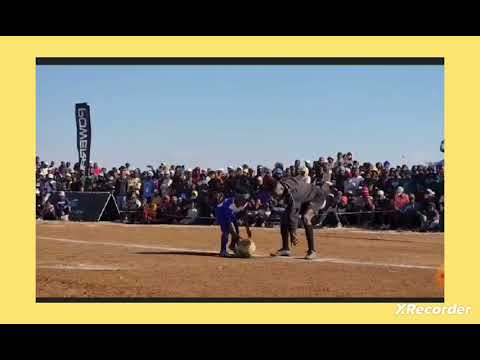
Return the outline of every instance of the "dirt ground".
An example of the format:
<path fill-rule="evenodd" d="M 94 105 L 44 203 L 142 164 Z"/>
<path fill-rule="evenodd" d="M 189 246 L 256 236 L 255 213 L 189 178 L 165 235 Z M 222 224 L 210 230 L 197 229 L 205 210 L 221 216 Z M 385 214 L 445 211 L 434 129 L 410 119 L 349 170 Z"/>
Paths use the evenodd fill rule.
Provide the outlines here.
<path fill-rule="evenodd" d="M 269 257 L 269 253 L 280 248 L 279 229 L 253 229 L 253 239 L 257 245 L 256 257 L 251 259 L 223 258 L 218 257 L 220 237 L 218 228 L 194 226 L 130 225 L 110 223 L 81 223 L 41 222 L 37 224 L 37 298 L 131 297 L 182 298 L 186 297 L 207 298 L 328 298 L 400 297 L 443 298 L 443 288 L 439 282 L 438 268 L 443 265 L 444 251 L 443 234 L 432 234 L 388 231 L 382 232 L 338 229 L 316 231 L 319 259 L 312 261 L 302 260 L 307 249 L 303 230 L 299 229 L 300 244 L 294 248 L 294 258 Z"/>

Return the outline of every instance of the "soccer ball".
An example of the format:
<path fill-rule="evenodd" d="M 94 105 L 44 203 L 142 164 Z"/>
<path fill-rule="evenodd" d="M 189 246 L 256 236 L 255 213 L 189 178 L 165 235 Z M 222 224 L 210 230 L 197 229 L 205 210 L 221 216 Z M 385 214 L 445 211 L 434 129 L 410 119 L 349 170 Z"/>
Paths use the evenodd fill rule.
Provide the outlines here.
<path fill-rule="evenodd" d="M 255 252 L 256 248 L 255 244 L 252 240 L 248 239 L 241 239 L 238 243 L 236 247 L 236 255 L 240 257 L 247 258 L 252 257 Z"/>

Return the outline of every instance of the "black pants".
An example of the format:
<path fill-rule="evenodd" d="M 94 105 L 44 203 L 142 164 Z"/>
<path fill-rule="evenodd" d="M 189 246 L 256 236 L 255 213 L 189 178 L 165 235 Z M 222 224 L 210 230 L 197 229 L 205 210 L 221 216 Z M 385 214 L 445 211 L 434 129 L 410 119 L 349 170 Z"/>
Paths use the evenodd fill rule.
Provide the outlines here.
<path fill-rule="evenodd" d="M 316 251 L 316 246 L 314 237 L 313 226 L 320 218 L 318 215 L 318 210 L 325 204 L 317 204 L 309 202 L 301 204 L 300 208 L 298 212 L 304 229 L 307 240 L 308 249 L 309 253 Z M 282 214 L 280 221 L 280 227 L 282 239 L 282 250 L 290 250 L 290 241 L 292 240 L 290 237 L 290 222 L 291 220 L 289 216 L 290 212 L 290 208 Z"/>

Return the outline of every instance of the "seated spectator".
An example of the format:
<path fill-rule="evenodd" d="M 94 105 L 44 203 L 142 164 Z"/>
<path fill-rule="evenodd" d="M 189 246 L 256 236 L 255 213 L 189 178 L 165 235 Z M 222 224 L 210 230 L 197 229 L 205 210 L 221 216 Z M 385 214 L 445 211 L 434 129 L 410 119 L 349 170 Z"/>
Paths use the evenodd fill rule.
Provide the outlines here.
<path fill-rule="evenodd" d="M 404 191 L 403 187 L 399 186 L 397 188 L 393 203 L 394 211 L 392 219 L 392 227 L 397 228 L 403 225 L 404 215 L 403 217 L 405 207 L 410 203 L 409 197 Z"/>
<path fill-rule="evenodd" d="M 54 208 L 55 206 L 55 212 L 56 218 L 64 221 L 68 221 L 69 219 L 70 210 L 71 210 L 69 202 L 64 191 L 60 191 L 58 194 L 58 199 L 55 203 Z"/>
<path fill-rule="evenodd" d="M 320 217 L 318 221 L 318 226 L 323 227 L 327 223 L 333 223 L 337 228 L 341 228 L 343 226 L 337 211 L 340 204 L 342 200 L 342 196 L 343 194 L 339 191 L 333 189 L 332 193 L 328 194 L 325 207 L 321 212 Z"/>
<path fill-rule="evenodd" d="M 353 211 L 359 213 L 355 215 L 355 222 L 357 226 L 372 225 L 373 223 L 374 216 L 371 212 L 375 210 L 375 205 L 372 197 L 369 193 L 368 187 L 366 186 L 358 190 L 359 195 L 355 197 L 353 204 L 354 204 Z"/>
<path fill-rule="evenodd" d="M 44 205 L 41 212 L 41 216 L 43 220 L 57 220 L 56 214 L 55 207 L 51 202 L 47 200 L 44 204 Z"/>
<path fill-rule="evenodd" d="M 166 205 L 165 215 L 164 221 L 167 223 L 177 223 L 182 219 L 182 215 L 181 202 L 177 196 L 172 196 L 170 201 Z"/>
<path fill-rule="evenodd" d="M 421 206 L 420 205 L 415 199 L 415 195 L 413 194 L 409 194 L 409 204 L 405 206 L 403 210 L 404 216 L 404 225 L 408 228 L 416 228 L 420 226 L 420 215 L 419 211 L 421 210 Z"/>
<path fill-rule="evenodd" d="M 142 204 L 140 200 L 138 199 L 138 195 L 135 191 L 134 194 L 133 192 L 125 205 L 125 210 L 127 210 L 127 213 L 125 219 L 126 221 L 135 223 L 140 221 L 142 218 Z"/>
<path fill-rule="evenodd" d="M 157 210 L 158 206 L 156 203 L 150 202 L 151 203 L 146 202 L 144 206 L 144 218 L 147 223 L 151 223 L 156 221 L 157 219 Z"/>
<path fill-rule="evenodd" d="M 440 229 L 440 215 L 436 208 L 434 203 L 428 203 L 426 208 L 425 210 L 420 212 L 421 226 L 421 230 L 419 230 L 423 232 L 430 231 L 435 231 Z"/>
<path fill-rule="evenodd" d="M 342 197 L 341 202 L 339 208 L 339 215 L 344 225 L 355 225 L 357 218 L 354 214 L 347 214 L 350 213 L 355 212 L 355 201 L 356 197 L 353 192 L 349 189 Z M 347 213 L 346 215 L 342 215 L 342 213 Z"/>
<path fill-rule="evenodd" d="M 178 222 L 181 224 L 187 225 L 195 223 L 198 216 L 198 211 L 195 206 L 195 202 L 192 201 L 188 203 L 187 208 L 186 217 Z"/>
<path fill-rule="evenodd" d="M 374 202 L 376 211 L 374 219 L 375 219 L 374 223 L 379 229 L 384 230 L 388 229 L 390 225 L 390 212 L 389 212 L 392 208 L 392 204 L 390 200 L 386 198 L 385 194 L 383 190 L 378 190 L 377 195 Z"/>

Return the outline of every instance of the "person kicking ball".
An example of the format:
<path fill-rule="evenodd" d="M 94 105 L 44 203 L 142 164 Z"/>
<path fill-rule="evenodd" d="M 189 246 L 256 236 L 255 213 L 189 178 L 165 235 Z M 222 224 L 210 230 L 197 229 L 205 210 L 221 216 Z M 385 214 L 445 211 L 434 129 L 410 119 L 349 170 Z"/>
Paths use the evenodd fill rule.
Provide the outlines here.
<path fill-rule="evenodd" d="M 319 217 L 318 212 L 325 207 L 328 194 L 328 191 L 318 186 L 304 182 L 301 176 L 291 177 L 282 177 L 273 175 L 275 177 L 270 177 L 264 182 L 272 197 L 279 199 L 283 199 L 287 206 L 286 210 L 282 214 L 280 220 L 280 229 L 282 241 L 282 248 L 270 255 L 275 256 L 291 256 L 290 245 L 289 240 L 294 247 L 298 244 L 296 232 L 300 216 L 304 227 L 308 246 L 308 251 L 304 259 L 311 260 L 317 258 L 315 241 L 314 237 L 313 226 Z"/>
<path fill-rule="evenodd" d="M 243 214 L 246 218 L 245 208 L 248 204 L 249 194 L 236 194 L 235 197 L 229 197 L 221 199 L 215 210 L 216 220 L 221 230 L 221 242 L 220 257 L 228 257 L 230 256 L 227 250 L 227 246 L 230 235 L 231 239 L 229 249 L 234 252 L 240 238 L 239 228 L 237 219 Z M 251 237 L 251 232 L 248 225 L 248 221 L 245 221 L 246 232 L 249 238 Z"/>

